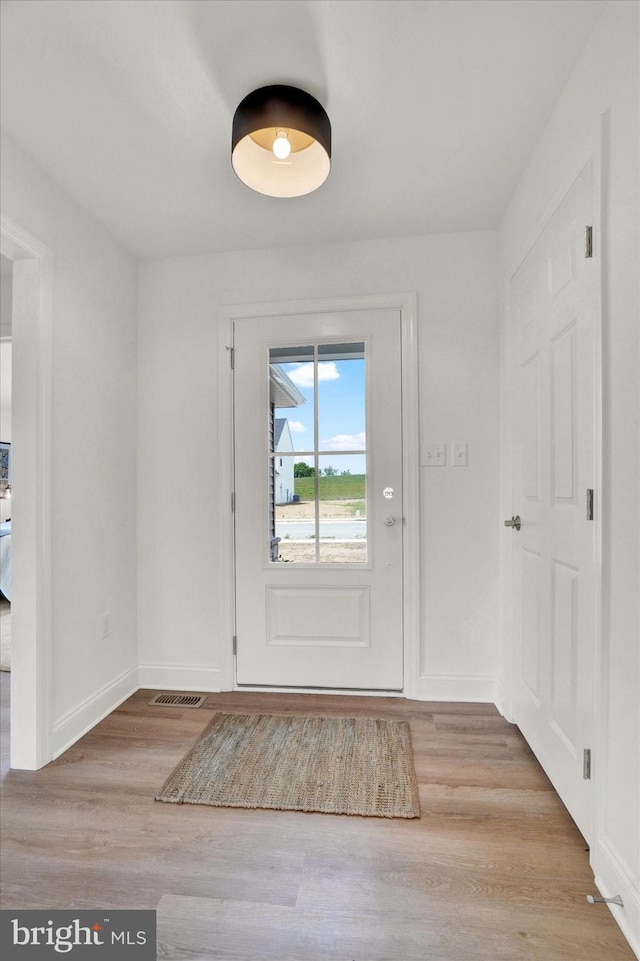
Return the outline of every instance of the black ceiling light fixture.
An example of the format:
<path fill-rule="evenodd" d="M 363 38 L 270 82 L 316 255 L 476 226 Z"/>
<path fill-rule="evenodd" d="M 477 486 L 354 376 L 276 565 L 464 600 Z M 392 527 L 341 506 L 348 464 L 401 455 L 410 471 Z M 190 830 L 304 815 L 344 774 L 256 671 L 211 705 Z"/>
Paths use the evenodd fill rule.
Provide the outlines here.
<path fill-rule="evenodd" d="M 234 114 L 232 132 L 232 166 L 238 177 L 253 190 L 272 197 L 295 197 L 310 193 L 319 187 L 327 179 L 331 164 L 331 125 L 327 114 L 321 104 L 312 96 L 301 89 L 285 85 L 269 85 L 254 91 L 242 100 Z"/>

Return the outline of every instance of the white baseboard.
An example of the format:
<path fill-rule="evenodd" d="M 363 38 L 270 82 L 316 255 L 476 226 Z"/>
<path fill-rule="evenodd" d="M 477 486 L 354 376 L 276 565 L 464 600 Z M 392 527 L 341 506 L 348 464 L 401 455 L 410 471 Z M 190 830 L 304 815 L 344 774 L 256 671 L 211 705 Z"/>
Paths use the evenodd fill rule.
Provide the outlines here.
<path fill-rule="evenodd" d="M 302 687 L 278 687 L 270 685 L 265 686 L 253 685 L 235 685 L 233 691 L 266 693 L 273 694 L 277 693 L 292 694 L 301 694 L 360 697 L 393 697 L 400 698 L 405 696 L 402 692 L 390 690 L 380 690 L 324 688 Z"/>
<path fill-rule="evenodd" d="M 495 703 L 498 710 L 505 719 L 511 723 L 514 723 L 511 706 L 511 700 L 503 677 L 497 677 L 495 687 Z"/>
<path fill-rule="evenodd" d="M 595 873 L 595 884 L 603 897 L 614 897 L 618 894 L 622 899 L 624 907 L 613 905 L 596 905 L 594 909 L 609 909 L 637 958 L 640 959 L 640 885 L 637 877 L 618 855 L 604 836 L 600 835 L 593 846 L 591 853 L 591 863 Z"/>
<path fill-rule="evenodd" d="M 494 675 L 487 676 L 477 675 L 434 675 L 424 674 L 419 677 L 418 688 L 418 700 L 430 701 L 472 702 L 495 703 L 496 693 L 496 679 Z"/>
<path fill-rule="evenodd" d="M 137 667 L 132 667 L 54 723 L 52 738 L 52 759 L 59 756 L 134 693 L 139 688 Z"/>
<path fill-rule="evenodd" d="M 188 666 L 163 662 L 147 662 L 139 665 L 138 672 L 138 687 L 165 690 L 173 689 L 178 691 L 219 692 L 223 689 L 221 669 L 207 666 Z"/>

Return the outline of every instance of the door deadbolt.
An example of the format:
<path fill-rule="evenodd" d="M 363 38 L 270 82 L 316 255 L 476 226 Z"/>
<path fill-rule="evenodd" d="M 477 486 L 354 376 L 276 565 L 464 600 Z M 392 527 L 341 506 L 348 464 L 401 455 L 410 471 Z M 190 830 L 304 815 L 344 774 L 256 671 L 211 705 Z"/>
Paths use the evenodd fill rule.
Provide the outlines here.
<path fill-rule="evenodd" d="M 509 519 L 504 521 L 504 527 L 514 528 L 516 531 L 520 531 L 521 527 L 521 519 L 519 515 L 515 515 Z"/>

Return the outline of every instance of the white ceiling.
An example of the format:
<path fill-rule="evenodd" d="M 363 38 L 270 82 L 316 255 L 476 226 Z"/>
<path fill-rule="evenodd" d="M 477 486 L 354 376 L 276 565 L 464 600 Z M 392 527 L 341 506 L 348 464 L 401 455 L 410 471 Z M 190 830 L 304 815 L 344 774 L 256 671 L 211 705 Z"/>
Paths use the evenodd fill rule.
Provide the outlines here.
<path fill-rule="evenodd" d="M 4 131 L 137 256 L 150 257 L 372 237 L 386 237 L 495 228 L 606 0 L 2 0 L 2 124 Z M 229 161 L 232 113 L 243 96 L 260 85 L 280 82 L 300 86 L 316 96 L 329 112 L 333 131 L 333 166 L 328 182 L 314 194 L 296 199 L 268 199 L 249 190 L 235 177 Z"/>

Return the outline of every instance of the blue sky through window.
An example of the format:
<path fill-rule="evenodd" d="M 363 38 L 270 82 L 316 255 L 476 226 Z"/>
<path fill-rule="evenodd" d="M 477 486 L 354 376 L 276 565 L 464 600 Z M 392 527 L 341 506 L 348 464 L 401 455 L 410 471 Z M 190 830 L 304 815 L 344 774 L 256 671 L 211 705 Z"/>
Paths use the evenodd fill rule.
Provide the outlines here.
<path fill-rule="evenodd" d="M 318 365 L 318 449 L 323 452 L 321 467 L 332 466 L 339 472 L 347 469 L 353 474 L 365 473 L 365 454 L 345 455 L 345 451 L 364 451 L 366 445 L 365 362 L 363 357 L 356 358 L 322 361 Z M 276 417 L 287 417 L 295 450 L 301 454 L 294 459 L 313 464 L 313 458 L 305 457 L 304 453 L 313 451 L 314 435 L 313 363 L 281 363 L 281 367 L 305 398 L 306 403 L 296 408 L 277 408 Z M 325 456 L 334 451 L 335 455 Z"/>

